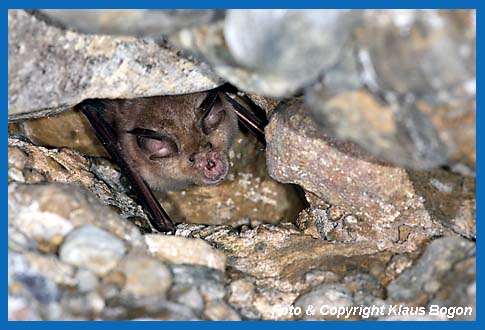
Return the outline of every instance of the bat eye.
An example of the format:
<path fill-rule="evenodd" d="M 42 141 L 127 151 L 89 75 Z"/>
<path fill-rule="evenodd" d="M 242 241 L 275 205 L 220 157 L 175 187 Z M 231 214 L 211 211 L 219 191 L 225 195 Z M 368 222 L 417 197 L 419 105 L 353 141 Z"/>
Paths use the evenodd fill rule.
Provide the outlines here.
<path fill-rule="evenodd" d="M 202 129 L 204 133 L 206 135 L 217 128 L 223 121 L 225 117 L 225 110 L 221 107 L 213 107 L 209 112 L 203 119 L 202 124 Z"/>
<path fill-rule="evenodd" d="M 174 141 L 169 138 L 158 139 L 154 139 L 145 137 L 138 137 L 138 143 L 141 149 L 150 155 L 150 159 L 153 160 L 159 158 L 163 158 L 172 156 L 178 152 L 177 146 Z"/>

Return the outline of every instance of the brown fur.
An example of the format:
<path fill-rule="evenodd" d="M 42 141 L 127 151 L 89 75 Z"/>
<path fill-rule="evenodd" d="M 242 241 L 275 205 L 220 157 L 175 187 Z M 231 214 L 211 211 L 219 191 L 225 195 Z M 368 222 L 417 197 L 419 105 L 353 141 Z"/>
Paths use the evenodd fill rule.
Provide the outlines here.
<path fill-rule="evenodd" d="M 202 130 L 200 123 L 201 114 L 198 108 L 208 94 L 204 92 L 191 94 L 174 96 L 162 96 L 125 100 L 104 100 L 107 121 L 114 127 L 127 161 L 134 169 L 138 171 L 151 188 L 158 190 L 169 190 L 180 189 L 192 184 L 202 185 L 218 183 L 205 178 L 199 169 L 194 163 L 189 161 L 190 156 L 203 157 L 209 152 L 222 161 L 225 166 L 229 167 L 227 152 L 232 143 L 233 137 L 237 127 L 237 118 L 230 104 L 219 94 L 219 101 L 215 106 L 224 108 L 226 114 L 221 124 L 207 135 Z M 135 135 L 127 133 L 135 128 L 149 129 L 170 136 L 176 141 L 179 150 L 178 154 L 165 158 L 150 160 L 148 155 L 141 150 Z M 208 143 L 212 144 L 212 147 L 208 147 Z"/>

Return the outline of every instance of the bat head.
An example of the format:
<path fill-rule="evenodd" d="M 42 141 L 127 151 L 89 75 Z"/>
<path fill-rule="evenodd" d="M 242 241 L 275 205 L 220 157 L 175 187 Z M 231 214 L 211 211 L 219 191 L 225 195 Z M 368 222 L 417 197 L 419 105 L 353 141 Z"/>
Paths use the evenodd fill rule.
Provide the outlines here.
<path fill-rule="evenodd" d="M 173 96 L 163 96 L 126 100 L 114 100 L 106 101 L 106 118 L 114 128 L 127 163 L 138 171 L 151 188 L 158 190 L 174 190 L 183 188 L 193 184 L 200 185 L 216 184 L 225 178 L 229 169 L 228 150 L 232 144 L 237 127 L 237 118 L 232 107 L 221 94 L 215 91 Z"/>

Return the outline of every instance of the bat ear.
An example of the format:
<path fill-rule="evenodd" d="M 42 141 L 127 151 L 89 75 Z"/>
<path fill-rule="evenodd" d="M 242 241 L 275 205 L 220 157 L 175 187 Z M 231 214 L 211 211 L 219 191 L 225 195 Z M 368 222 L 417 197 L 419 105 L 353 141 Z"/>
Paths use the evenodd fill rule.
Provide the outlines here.
<path fill-rule="evenodd" d="M 233 92 L 233 90 L 227 91 L 223 91 L 218 92 L 223 95 L 221 97 L 223 103 L 228 104 L 228 108 L 233 108 L 234 116 L 239 123 L 248 130 L 265 146 L 266 144 L 264 132 L 264 127 L 269 123 L 264 114 L 264 117 L 255 115 L 252 110 L 248 110 L 254 108 L 260 110 L 260 113 L 266 113 L 256 105 L 250 100 L 246 103 L 243 99 L 237 96 L 237 92 Z"/>
<path fill-rule="evenodd" d="M 219 91 L 218 94 L 220 102 L 222 107 L 230 117 L 237 121 L 237 112 L 236 103 L 238 103 L 234 100 L 236 96 L 236 94 L 230 93 L 223 91 Z"/>
<path fill-rule="evenodd" d="M 219 95 L 217 97 L 214 101 L 211 108 L 206 112 L 202 118 L 201 126 L 203 131 L 206 135 L 217 128 L 224 120 L 226 116 L 226 108 L 223 103 Z M 232 109 L 228 110 L 232 112 Z"/>

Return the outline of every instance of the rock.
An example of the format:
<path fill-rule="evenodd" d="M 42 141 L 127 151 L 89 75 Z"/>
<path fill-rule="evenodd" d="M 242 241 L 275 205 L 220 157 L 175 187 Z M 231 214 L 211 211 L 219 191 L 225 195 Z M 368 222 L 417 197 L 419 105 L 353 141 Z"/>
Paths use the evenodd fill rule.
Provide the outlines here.
<path fill-rule="evenodd" d="M 446 146 L 448 159 L 452 170 L 463 175 L 474 177 L 476 175 L 475 171 L 476 165 L 476 97 L 466 99 L 459 99 L 451 101 L 445 104 L 433 105 L 423 102 L 416 103 L 417 108 L 428 116 L 436 129 L 440 139 Z"/>
<path fill-rule="evenodd" d="M 223 280 L 224 278 L 223 273 L 219 270 L 198 265 L 191 265 L 188 264 L 184 265 L 169 265 L 173 276 L 172 298 L 176 292 L 177 293 L 183 292 L 190 288 L 196 287 L 205 302 L 212 301 L 217 301 L 223 299 L 225 295 Z"/>
<path fill-rule="evenodd" d="M 49 304 L 55 302 L 59 300 L 59 292 L 58 288 L 55 283 L 44 277 L 40 276 L 35 276 L 27 274 L 19 274 L 16 276 L 16 280 L 22 283 L 29 291 L 32 295 L 39 303 L 44 304 Z"/>
<path fill-rule="evenodd" d="M 354 31 L 353 38 L 343 49 L 339 62 L 326 72 L 320 83 L 305 88 L 305 99 L 316 120 L 327 133 L 338 139 L 352 141 L 374 155 L 397 165 L 416 169 L 433 168 L 448 162 L 462 164 L 474 170 L 476 158 L 475 142 L 476 136 L 476 70 L 475 66 L 476 40 L 475 10 L 454 11 L 432 10 L 367 10 L 362 12 L 362 23 Z"/>
<path fill-rule="evenodd" d="M 42 9 L 41 12 L 67 26 L 72 27 L 84 33 L 133 35 L 143 37 L 155 37 L 165 34 L 169 34 L 181 29 L 193 26 L 206 24 L 223 17 L 224 10 L 196 10 L 180 9 L 166 10 L 146 9 L 114 10 L 104 9 L 100 10 L 84 9 L 69 10 L 63 9 Z"/>
<path fill-rule="evenodd" d="M 8 229 L 8 248 L 16 252 L 37 250 L 37 242 L 29 237 L 20 230 L 14 225 L 9 224 Z"/>
<path fill-rule="evenodd" d="M 325 210 L 314 205 L 311 211 L 317 225 L 319 233 L 327 237 L 335 229 L 333 239 L 340 241 L 372 241 L 378 243 L 381 248 L 393 246 L 400 249 L 410 251 L 436 234 L 449 232 L 448 227 L 468 235 L 475 222 L 474 207 L 473 180 L 464 178 L 443 170 L 424 172 L 414 172 L 390 165 L 376 159 L 353 144 L 340 142 L 321 132 L 306 114 L 301 101 L 295 100 L 279 106 L 266 129 L 268 170 L 271 176 L 280 182 L 300 184 L 304 189 L 311 192 L 327 203 L 345 209 L 348 214 L 334 222 L 328 216 Z M 440 196 L 456 200 L 453 208 L 449 209 L 430 193 L 423 193 L 434 179 L 449 183 L 451 191 Z M 460 223 L 461 228 L 456 230 L 457 225 L 450 225 L 450 218 L 452 223 Z M 436 187 L 429 191 L 436 192 Z"/>
<path fill-rule="evenodd" d="M 37 220 L 40 224 L 32 223 L 26 227 L 16 226 L 29 236 L 32 230 L 47 224 L 60 222 L 65 223 L 69 222 L 74 228 L 88 224 L 94 225 L 113 234 L 130 246 L 144 247 L 145 243 L 139 229 L 128 221 L 122 218 L 113 210 L 101 204 L 97 199 L 82 188 L 72 185 L 50 183 L 37 185 L 9 184 L 9 220 L 11 224 L 16 225 L 18 220 L 30 216 Z M 46 240 L 46 235 L 39 234 L 46 251 L 54 251 L 62 240 L 58 235 L 47 237 L 52 239 Z M 53 228 L 48 230 L 59 232 L 59 229 Z M 49 216 L 58 221 L 48 220 Z"/>
<path fill-rule="evenodd" d="M 231 281 L 229 288 L 229 296 L 228 301 L 233 307 L 237 308 L 238 311 L 244 319 L 258 319 L 261 317 L 261 313 L 257 310 L 253 303 L 256 293 L 256 286 L 250 278 L 242 278 Z"/>
<path fill-rule="evenodd" d="M 183 288 L 176 290 L 171 291 L 172 300 L 183 305 L 187 306 L 191 308 L 195 314 L 200 315 L 204 308 L 204 301 L 202 297 L 197 288 L 194 287 L 190 288 Z"/>
<path fill-rule="evenodd" d="M 22 297 L 15 297 L 8 295 L 8 321 L 36 321 L 41 320 L 41 316 L 38 314 L 37 307 L 35 302 Z"/>
<path fill-rule="evenodd" d="M 266 112 L 266 116 L 269 118 L 276 107 L 280 101 L 278 99 L 264 96 L 260 95 L 251 94 L 247 94 L 247 95 L 251 101 L 261 108 Z"/>
<path fill-rule="evenodd" d="M 348 40 L 353 29 L 359 23 L 359 15 L 357 11 L 339 10 L 230 10 L 227 14 L 224 24 L 218 23 L 182 32 L 170 39 L 182 48 L 200 53 L 212 64 L 216 72 L 243 91 L 267 96 L 286 97 L 294 93 L 303 86 L 312 82 L 327 69 L 336 64 L 341 48 Z"/>
<path fill-rule="evenodd" d="M 35 308 L 42 319 L 53 320 L 61 317 L 61 309 L 59 304 L 60 296 L 59 289 L 56 284 L 40 275 L 19 274 L 16 278 L 16 286 L 20 286 L 24 292 L 20 295 L 30 300 L 27 308 Z"/>
<path fill-rule="evenodd" d="M 222 80 L 213 73 L 207 65 L 192 58 L 184 57 L 168 45 L 158 43 L 153 40 L 144 40 L 131 37 L 121 37 L 85 35 L 60 28 L 52 24 L 37 12 L 29 12 L 21 10 L 10 10 L 8 19 L 9 39 L 9 120 L 16 120 L 47 116 L 66 110 L 88 98 L 131 98 L 147 96 L 190 93 L 214 88 L 222 84 Z"/>
<path fill-rule="evenodd" d="M 10 218 L 10 222 L 27 235 L 35 240 L 39 249 L 45 252 L 51 252 L 55 253 L 67 234 L 73 230 L 74 226 L 70 221 L 54 213 L 49 213 L 39 212 L 38 208 L 34 206 L 30 210 L 26 209 L 22 212 L 18 212 L 18 216 Z"/>
<path fill-rule="evenodd" d="M 79 111 L 70 110 L 61 113 L 55 116 L 35 119 L 19 122 L 15 128 L 9 130 L 9 134 L 18 134 L 26 137 L 36 145 L 47 147 L 68 147 L 76 150 L 86 156 L 102 156 L 107 157 L 108 155 L 101 143 L 97 139 L 89 122 Z"/>
<path fill-rule="evenodd" d="M 72 149 L 49 149 L 35 146 L 29 142 L 11 137 L 9 141 L 9 153 L 26 155 L 22 162 L 9 161 L 9 174 L 17 173 L 9 176 L 9 182 L 19 182 L 32 184 L 52 182 L 69 183 L 82 186 L 93 193 L 103 203 L 117 208 L 123 218 L 141 218 L 148 227 L 147 216 L 139 205 L 128 194 L 126 183 L 120 183 L 121 174 L 112 164 L 105 160 L 87 158 Z M 124 225 L 116 229 L 111 219 L 119 216 L 114 212 L 107 212 L 104 225 L 109 226 L 116 232 L 124 231 L 123 235 L 128 235 L 135 239 L 135 235 L 139 235 L 137 240 L 141 241 L 140 233 L 134 233 L 134 227 L 128 228 Z M 93 220 L 94 213 L 90 213 L 85 219 Z M 52 188 L 34 188 L 39 190 Z M 83 201 L 87 197 L 81 197 Z M 63 188 L 68 190 L 73 188 Z M 129 235 L 128 231 L 133 231 Z"/>
<path fill-rule="evenodd" d="M 61 303 L 65 312 L 70 314 L 74 316 L 74 319 L 82 319 L 87 317 L 89 319 L 97 319 L 101 316 L 102 312 L 105 307 L 105 301 L 98 293 L 94 292 L 90 292 L 85 294 L 73 293 L 65 292 L 61 299 Z"/>
<path fill-rule="evenodd" d="M 437 167 L 447 163 L 447 150 L 445 145 L 439 137 L 437 131 L 427 116 L 422 112 L 418 110 L 415 104 L 394 104 L 384 103 L 375 96 L 364 90 L 359 90 L 340 93 L 334 96 L 327 94 L 326 87 L 321 85 L 307 91 L 305 100 L 317 120 L 322 131 L 342 141 L 349 141 L 357 144 L 373 155 L 397 166 L 419 169 L 425 169 Z"/>
<path fill-rule="evenodd" d="M 369 255 L 380 252 L 376 243 L 363 243 L 356 245 L 334 244 L 321 240 L 316 240 L 307 235 L 303 235 L 290 224 L 285 226 L 261 225 L 253 229 L 245 229 L 239 235 L 233 228 L 222 226 L 209 228 L 205 230 L 196 230 L 192 232 L 193 237 L 200 237 L 216 246 L 227 255 L 228 266 L 238 271 L 257 278 L 278 278 L 282 281 L 288 281 L 288 286 L 303 279 L 305 273 L 310 270 L 323 268 L 330 271 L 342 270 L 339 265 L 336 259 L 341 258 L 350 263 L 352 259 L 357 262 L 357 255 Z M 386 253 L 376 256 L 376 260 L 369 258 L 366 262 L 366 267 L 374 263 L 380 263 L 380 258 L 385 260 L 390 256 Z M 361 266 L 353 265 L 356 270 Z M 303 254 L 299 251 L 307 251 Z"/>
<path fill-rule="evenodd" d="M 470 80 L 475 81 L 475 47 L 476 32 L 475 11 L 407 10 L 371 10 L 363 12 L 362 23 L 357 30 L 355 35 L 361 57 L 365 55 L 369 59 L 363 62 L 371 87 L 400 96 L 412 95 L 416 99 L 426 100 L 432 103 L 450 101 L 454 98 L 467 93 L 464 87 Z"/>
<path fill-rule="evenodd" d="M 215 321 L 219 320 L 234 321 L 240 321 L 241 319 L 239 315 L 229 306 L 223 302 L 217 303 L 209 303 L 206 307 L 204 311 L 203 315 L 205 319 Z"/>
<path fill-rule="evenodd" d="M 430 285 L 425 285 L 426 288 L 440 286 L 435 295 L 431 295 L 432 299 L 428 304 L 429 307 L 433 306 L 448 307 L 449 309 L 448 313 L 444 315 L 447 319 L 466 320 L 476 320 L 476 257 L 471 257 L 455 264 L 451 272 L 448 272 L 444 277 L 440 284 L 435 282 Z M 460 313 L 457 307 L 472 307 L 471 313 Z M 454 307 L 456 311 L 452 311 Z"/>
<path fill-rule="evenodd" d="M 103 230 L 91 225 L 87 225 L 75 230 L 70 234 L 66 238 L 60 249 L 59 254 L 61 260 L 67 263 L 88 269 L 99 275 L 104 275 L 110 271 L 122 258 L 126 252 L 126 248 L 121 240 L 117 238 L 113 235 Z"/>
<path fill-rule="evenodd" d="M 179 302 L 185 301 L 188 297 L 187 295 L 191 296 L 195 298 L 189 305 L 202 319 L 217 320 L 234 320 L 241 319 L 236 312 L 224 301 L 225 293 L 223 272 L 215 269 L 204 266 L 187 264 L 175 264 L 170 266 L 173 276 L 174 283 L 170 293 L 170 299 Z"/>
<path fill-rule="evenodd" d="M 149 251 L 163 261 L 178 264 L 191 264 L 202 265 L 224 271 L 225 267 L 225 256 L 219 251 L 213 248 L 205 242 L 199 239 L 194 239 L 181 237 L 169 236 L 154 234 L 146 234 L 145 238 Z"/>
<path fill-rule="evenodd" d="M 476 180 L 474 179 L 440 170 L 431 170 L 433 171 L 422 172 L 408 171 L 409 177 L 417 194 L 423 198 L 425 207 L 432 217 L 438 221 L 443 226 L 450 229 L 461 236 L 471 239 L 476 239 Z"/>
<path fill-rule="evenodd" d="M 172 276 L 167 266 L 154 257 L 139 253 L 133 253 L 125 256 L 117 266 L 111 272 L 107 278 L 107 283 L 115 284 L 111 281 L 119 278 L 121 282 L 118 282 L 121 288 L 121 294 L 137 298 L 148 297 L 156 297 L 163 300 L 172 283 Z"/>
<path fill-rule="evenodd" d="M 59 286 L 65 287 L 76 288 L 79 284 L 77 276 L 79 275 L 74 266 L 64 263 L 54 256 L 50 254 L 43 254 L 36 252 L 28 252 L 30 253 L 16 254 L 10 254 L 10 257 L 14 260 L 11 265 L 15 265 L 12 271 L 21 274 L 27 274 L 31 276 L 41 276 L 54 283 Z M 23 264 L 23 267 L 20 267 L 19 264 Z"/>
<path fill-rule="evenodd" d="M 38 254 L 38 258 L 32 255 L 28 261 L 23 255 L 9 251 L 8 258 L 9 319 L 14 320 L 44 319 L 57 319 L 61 317 L 62 310 L 59 304 L 61 290 L 59 285 L 50 277 L 55 277 L 64 279 L 70 276 L 63 273 L 62 267 L 54 268 L 55 264 L 47 262 L 44 256 Z"/>
<path fill-rule="evenodd" d="M 137 299 L 132 297 L 121 297 L 110 300 L 103 311 L 102 318 L 109 320 L 164 320 L 186 321 L 199 320 L 199 318 L 193 313 L 189 307 L 152 296 Z"/>
<path fill-rule="evenodd" d="M 226 254 L 228 265 L 225 272 L 234 280 L 229 288 L 231 293 L 228 301 L 244 318 L 272 320 L 277 319 L 294 319 L 291 315 L 275 316 L 274 306 L 290 306 L 302 294 L 311 290 L 312 286 L 317 286 L 326 282 L 330 283 L 342 280 L 345 275 L 365 273 L 370 269 L 384 269 L 393 254 L 389 251 L 380 252 L 376 244 L 333 244 L 304 235 L 289 225 L 281 226 L 261 225 L 254 229 L 244 229 L 239 233 L 229 227 L 225 226 L 202 228 L 192 225 L 193 229 L 190 234 L 189 224 L 184 226 L 179 225 L 178 230 L 182 231 L 183 226 L 187 236 L 200 237 L 215 245 Z M 235 294 L 240 291 L 247 298 L 244 302 Z M 379 281 L 385 280 L 380 272 L 377 277 Z"/>
<path fill-rule="evenodd" d="M 475 276 L 474 263 L 468 262 L 459 266 L 459 262 L 463 261 L 468 258 L 474 256 L 475 252 L 475 244 L 465 239 L 458 237 L 445 237 L 436 240 L 429 244 L 424 253 L 413 266 L 407 269 L 387 286 L 388 299 L 395 303 L 399 302 L 403 303 L 424 305 L 429 301 L 430 297 L 434 297 L 438 294 L 441 298 L 436 298 L 436 302 L 446 300 L 446 296 L 451 298 L 463 296 L 459 302 L 468 301 L 465 294 L 467 286 L 474 283 Z M 452 287 L 448 287 L 447 284 L 450 278 L 458 279 Z M 447 301 L 451 305 L 458 301 Z M 463 265 L 468 266 L 463 270 Z"/>
<path fill-rule="evenodd" d="M 99 283 L 98 277 L 95 274 L 95 273 L 86 269 L 78 269 L 77 273 L 76 274 L 76 280 L 78 289 L 80 293 L 95 291 Z"/>
<path fill-rule="evenodd" d="M 311 290 L 312 291 L 298 298 L 295 303 L 295 307 L 300 307 L 302 311 L 302 318 L 308 320 L 332 320 L 345 319 L 345 316 L 338 317 L 334 315 L 325 315 L 325 313 L 331 314 L 329 312 L 331 308 L 348 307 L 353 306 L 354 304 L 351 294 L 347 288 L 342 285 L 329 284 L 325 284 Z M 315 311 L 314 315 L 304 313 L 310 305 L 314 307 Z"/>

